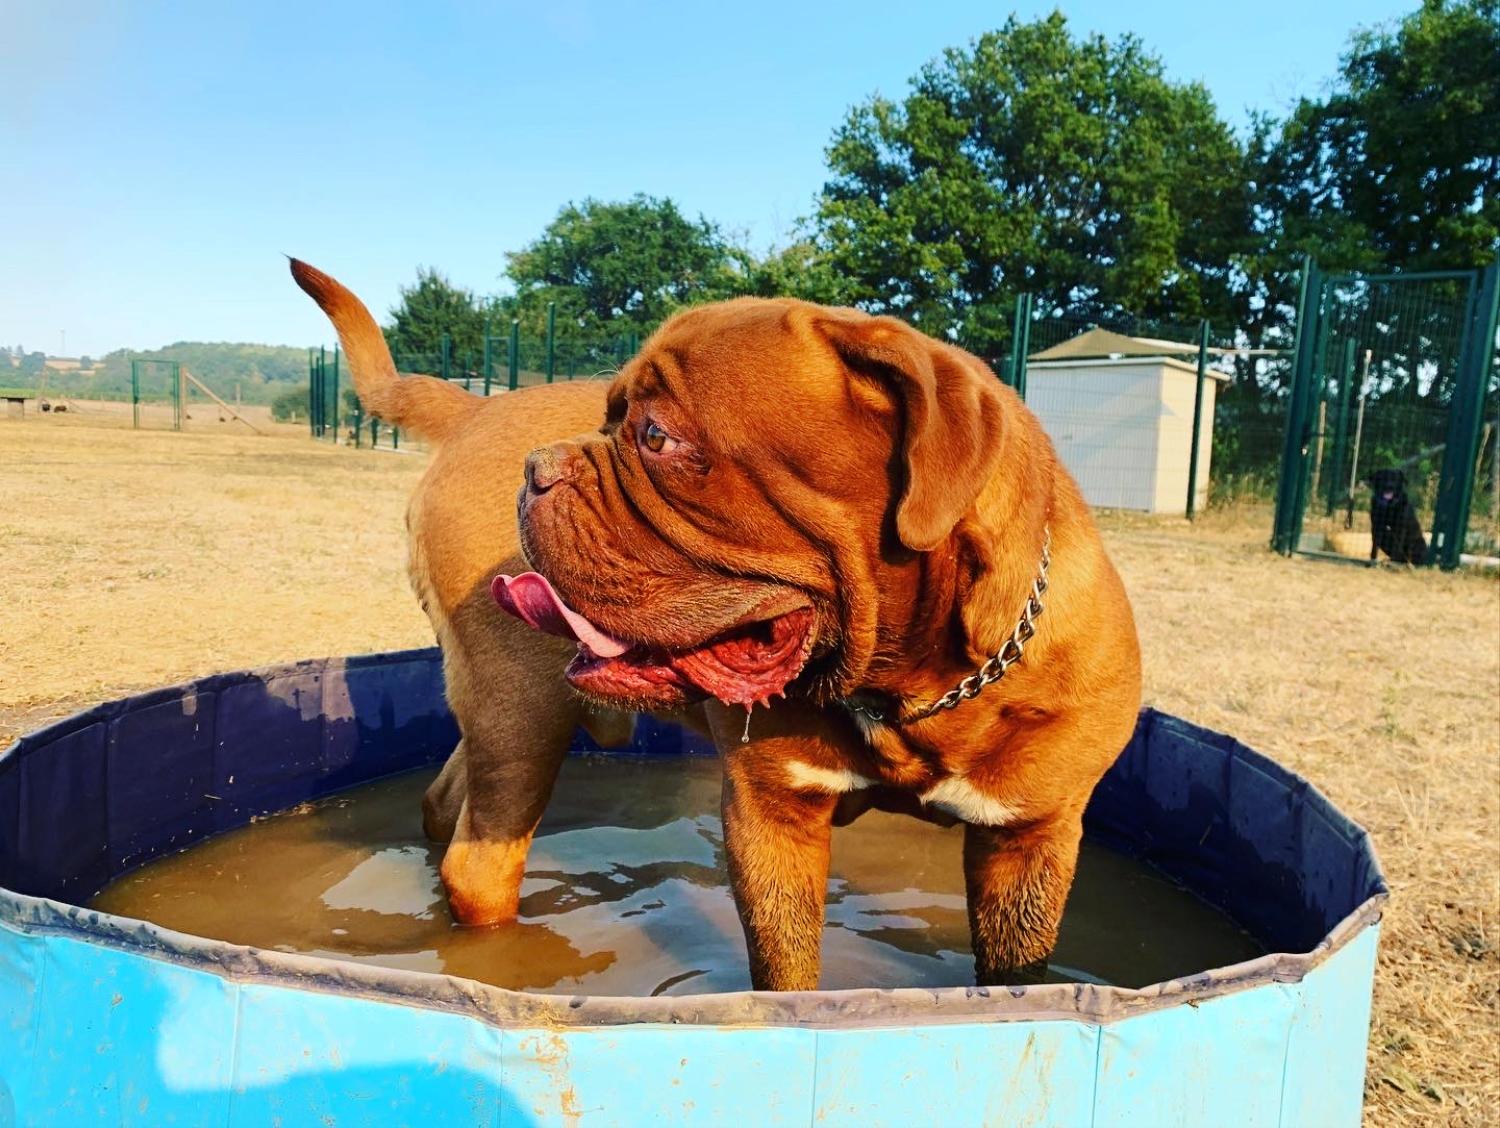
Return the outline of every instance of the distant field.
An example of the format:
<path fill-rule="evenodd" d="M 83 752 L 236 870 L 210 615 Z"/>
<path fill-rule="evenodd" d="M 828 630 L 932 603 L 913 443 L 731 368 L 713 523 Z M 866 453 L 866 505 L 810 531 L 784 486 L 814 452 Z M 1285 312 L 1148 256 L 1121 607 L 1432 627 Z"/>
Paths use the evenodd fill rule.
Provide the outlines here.
<path fill-rule="evenodd" d="M 1358 568 L 1275 557 L 1265 550 L 1270 512 L 1251 506 L 1212 512 L 1197 524 L 1106 514 L 1101 523 L 1134 602 L 1144 648 L 1149 702 L 1230 733 L 1301 771 L 1373 834 L 1395 894 L 1386 918 L 1372 1032 L 1367 1112 L 1371 1124 L 1484 1123 L 1500 1101 L 1494 1037 L 1500 975 L 1500 586 L 1493 577 Z M 25 729 L 94 701 L 207 673 L 314 656 L 429 645 L 433 639 L 405 577 L 404 507 L 425 459 L 311 442 L 303 425 L 271 425 L 268 438 L 194 409 L 186 433 L 129 430 L 128 404 L 0 423 L 0 745 Z"/>

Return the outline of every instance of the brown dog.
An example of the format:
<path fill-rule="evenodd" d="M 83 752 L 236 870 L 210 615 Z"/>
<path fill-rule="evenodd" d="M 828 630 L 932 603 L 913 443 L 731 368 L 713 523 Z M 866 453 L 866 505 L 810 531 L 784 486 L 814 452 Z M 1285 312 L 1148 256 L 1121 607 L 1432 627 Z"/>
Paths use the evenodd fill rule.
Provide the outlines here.
<path fill-rule="evenodd" d="M 331 279 L 294 262 L 294 275 L 335 322 L 367 409 L 433 439 L 438 451 L 410 509 L 413 580 L 443 644 L 449 696 L 464 736 L 427 803 L 430 830 L 454 835 L 442 871 L 456 915 L 473 922 L 513 917 L 526 851 L 580 707 L 559 696 L 558 666 L 581 695 L 607 709 L 700 710 L 725 760 L 723 827 L 756 988 L 816 987 L 831 826 L 871 804 L 964 821 L 969 910 L 978 979 L 987 984 L 1050 953 L 1076 863 L 1084 808 L 1094 786 L 1130 737 L 1140 699 L 1139 653 L 1129 604 L 1080 495 L 1031 413 L 978 359 L 890 319 L 792 301 L 740 300 L 681 313 L 654 335 L 607 389 L 572 384 L 482 400 L 430 378 L 398 379 L 378 329 L 357 299 Z M 527 448 L 518 505 L 524 555 L 541 574 L 518 575 L 512 495 Z M 499 572 L 494 598 L 545 634 L 530 634 L 490 602 L 490 578 Z"/>

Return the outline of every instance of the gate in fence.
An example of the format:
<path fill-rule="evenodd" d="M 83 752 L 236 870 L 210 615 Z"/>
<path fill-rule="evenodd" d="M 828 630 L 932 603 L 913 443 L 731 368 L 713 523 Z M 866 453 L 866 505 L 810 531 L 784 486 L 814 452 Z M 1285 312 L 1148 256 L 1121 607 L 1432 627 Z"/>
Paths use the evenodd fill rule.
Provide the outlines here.
<path fill-rule="evenodd" d="M 142 358 L 131 358 L 131 382 L 132 427 L 142 429 L 142 404 L 156 402 L 159 396 L 170 406 L 171 430 L 178 431 L 182 430 L 184 393 L 184 380 L 182 365 L 176 361 Z M 154 413 L 148 412 L 148 426 Z"/>
<path fill-rule="evenodd" d="M 1302 278 L 1294 359 L 1272 541 L 1277 552 L 1373 559 L 1456 568 L 1466 552 L 1494 555 L 1500 468 L 1496 464 L 1496 335 L 1500 301 L 1500 262 L 1478 271 L 1374 275 L 1329 275 L 1308 261 Z"/>

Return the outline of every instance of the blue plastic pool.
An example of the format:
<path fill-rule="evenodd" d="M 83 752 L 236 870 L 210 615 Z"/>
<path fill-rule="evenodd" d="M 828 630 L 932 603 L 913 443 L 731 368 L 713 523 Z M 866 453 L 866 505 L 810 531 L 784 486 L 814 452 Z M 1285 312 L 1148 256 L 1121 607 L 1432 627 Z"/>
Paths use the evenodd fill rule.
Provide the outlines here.
<path fill-rule="evenodd" d="M 463 979 L 255 949 L 193 937 L 79 907 L 111 878 L 253 817 L 445 757 L 456 739 L 436 650 L 317 662 L 216 677 L 99 706 L 23 738 L 0 756 L 0 1041 L 0 1124 L 766 1124 L 1355 1125 L 1360 1118 L 1371 987 L 1384 882 L 1367 837 L 1306 782 L 1230 738 L 1149 710 L 1089 807 L 1088 833 L 1165 871 L 1237 920 L 1274 954 L 1140 989 L 1066 983 L 1013 988 L 869 989 L 778 995 L 751 992 L 647 998 L 573 997 L 508 991 Z M 677 730 L 643 722 L 633 751 L 671 754 L 694 750 Z"/>

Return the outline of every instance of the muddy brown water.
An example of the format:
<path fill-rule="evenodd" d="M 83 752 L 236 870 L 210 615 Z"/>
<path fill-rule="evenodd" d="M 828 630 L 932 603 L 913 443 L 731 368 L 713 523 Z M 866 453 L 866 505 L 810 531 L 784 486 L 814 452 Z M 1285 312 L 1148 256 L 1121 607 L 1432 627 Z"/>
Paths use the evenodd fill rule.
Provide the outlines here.
<path fill-rule="evenodd" d="M 456 927 L 448 913 L 437 871 L 442 851 L 422 838 L 419 804 L 432 772 L 414 773 L 382 781 L 240 828 L 114 881 L 93 900 L 92 907 L 200 936 L 266 948 L 467 977 L 512 989 L 631 996 L 729 991 L 749 988 L 743 937 L 727 884 L 719 807 L 720 765 L 709 757 L 638 758 L 570 756 L 532 849 L 518 923 L 489 929 Z M 962 828 L 942 828 L 893 814 L 871 812 L 834 834 L 823 950 L 822 988 L 967 985 L 973 982 L 961 865 Z M 1236 924 L 1147 866 L 1086 841 L 1048 978 L 1139 986 L 1256 957 L 1263 950 Z"/>

